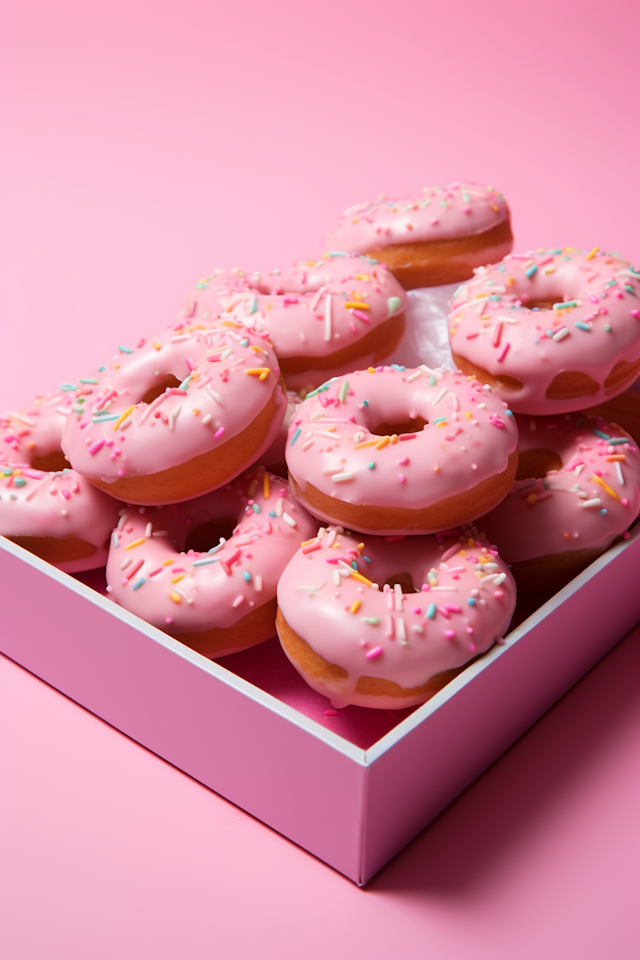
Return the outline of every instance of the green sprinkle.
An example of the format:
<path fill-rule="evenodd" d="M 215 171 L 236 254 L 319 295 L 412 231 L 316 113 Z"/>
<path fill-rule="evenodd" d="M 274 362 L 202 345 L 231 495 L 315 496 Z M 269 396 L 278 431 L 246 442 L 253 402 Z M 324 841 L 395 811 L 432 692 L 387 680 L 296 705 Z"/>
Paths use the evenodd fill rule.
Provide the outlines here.
<path fill-rule="evenodd" d="M 63 383 L 65 384 L 61 384 L 60 389 L 64 392 L 74 391 L 78 388 L 75 385 L 67 383 Z"/>
<path fill-rule="evenodd" d="M 249 340 L 246 338 L 242 340 L 241 339 L 240 344 L 241 346 L 246 348 L 249 344 Z"/>
<path fill-rule="evenodd" d="M 537 271 L 539 267 L 535 264 L 531 266 L 525 271 L 525 276 L 528 278 L 532 277 Z"/>
<path fill-rule="evenodd" d="M 560 303 L 553 303 L 553 310 L 567 309 L 572 308 L 577 306 L 577 300 L 572 300 Z"/>
<path fill-rule="evenodd" d="M 275 518 L 276 516 L 276 515 L 275 511 L 271 510 L 268 515 L 269 515 L 270 518 Z"/>
<path fill-rule="evenodd" d="M 120 345 L 116 348 L 122 353 L 130 354 L 134 352 L 132 348 L 125 347 L 125 346 Z"/>
<path fill-rule="evenodd" d="M 373 617 L 363 617 L 362 620 L 367 623 L 371 625 L 378 625 L 380 622 L 379 618 Z"/>
<path fill-rule="evenodd" d="M 20 477 L 14 479 L 14 485 L 18 487 L 22 487 L 26 485 L 26 480 Z"/>
<path fill-rule="evenodd" d="M 603 439 L 607 441 L 611 440 L 610 439 L 609 435 L 598 429 L 594 428 L 593 430 L 594 434 Z"/>
<path fill-rule="evenodd" d="M 98 369 L 99 372 L 104 372 L 106 368 L 104 365 L 101 365 Z"/>
<path fill-rule="evenodd" d="M 186 390 L 188 387 L 192 376 L 191 372 L 180 385 L 178 389 L 182 390 Z"/>
<path fill-rule="evenodd" d="M 142 577 L 132 586 L 132 590 L 136 590 L 142 586 L 146 581 L 146 577 Z"/>
<path fill-rule="evenodd" d="M 375 463 L 372 461 L 371 460 L 368 464 L 368 468 L 370 469 L 374 469 L 375 467 Z"/>
<path fill-rule="evenodd" d="M 429 384 L 431 387 L 435 387 L 437 385 L 437 381 L 435 377 L 430 375 L 429 380 Z"/>
<path fill-rule="evenodd" d="M 259 504 L 255 503 L 253 504 L 252 505 L 252 509 L 254 513 L 259 514 L 261 511 Z"/>
<path fill-rule="evenodd" d="M 363 400 L 363 405 L 365 408 L 369 406 L 369 403 L 367 399 Z"/>
<path fill-rule="evenodd" d="M 434 420 L 434 425 L 436 425 L 441 422 L 446 421 L 447 417 L 445 416 L 441 417 L 440 417 Z"/>
<path fill-rule="evenodd" d="M 618 445 L 628 443 L 630 442 L 628 438 L 624 437 L 619 438 L 609 438 L 609 445 Z"/>
<path fill-rule="evenodd" d="M 387 299 L 388 317 L 395 315 L 402 306 L 402 299 L 396 296 L 393 296 Z"/>
<path fill-rule="evenodd" d="M 632 286 L 628 284 L 625 284 L 624 289 L 629 293 L 634 296 L 638 296 L 636 292 Z"/>
<path fill-rule="evenodd" d="M 347 396 L 348 391 L 349 387 L 349 381 L 344 381 L 340 388 L 339 393 L 339 398 L 341 402 L 344 402 Z"/>
<path fill-rule="evenodd" d="M 97 385 L 99 381 L 98 380 L 97 378 L 80 378 L 79 382 L 82 384 L 88 384 Z"/>
<path fill-rule="evenodd" d="M 604 325 L 604 329 L 606 332 L 610 332 L 611 330 L 612 329 L 610 324 L 606 324 Z"/>

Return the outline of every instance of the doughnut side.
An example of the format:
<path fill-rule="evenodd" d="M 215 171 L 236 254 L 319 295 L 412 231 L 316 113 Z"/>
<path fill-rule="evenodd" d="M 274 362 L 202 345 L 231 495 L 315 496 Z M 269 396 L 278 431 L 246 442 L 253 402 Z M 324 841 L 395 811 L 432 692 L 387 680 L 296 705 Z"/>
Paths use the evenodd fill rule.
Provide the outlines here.
<path fill-rule="evenodd" d="M 75 536 L 69 536 L 61 538 L 46 536 L 42 537 L 34 536 L 6 535 L 8 539 L 44 560 L 68 572 L 75 572 L 99 567 L 105 565 L 108 549 L 108 540 L 103 546 L 97 546 Z"/>
<path fill-rule="evenodd" d="M 500 261 L 512 250 L 513 240 L 510 219 L 508 219 L 481 233 L 448 239 L 389 245 L 367 251 L 368 255 L 386 264 L 405 290 L 465 281 L 471 277 L 476 267 Z"/>
<path fill-rule="evenodd" d="M 384 507 L 371 504 L 353 504 L 328 496 L 309 483 L 302 489 L 294 476 L 290 475 L 291 486 L 296 498 L 314 514 L 322 518 L 359 532 L 383 535 L 433 533 L 451 528 L 483 516 L 506 497 L 517 472 L 518 454 L 517 450 L 509 455 L 507 466 L 501 473 L 487 478 L 468 490 L 429 506 L 414 510 L 402 507 Z"/>
<path fill-rule="evenodd" d="M 584 549 L 543 556 L 523 561 L 514 562 L 510 567 L 518 588 L 519 592 L 532 592 L 544 590 L 550 590 L 557 591 L 568 583 L 608 549 L 614 541 L 610 541 L 599 548 Z"/>
<path fill-rule="evenodd" d="M 276 598 L 274 597 L 264 604 L 251 610 L 245 617 L 227 628 L 211 628 L 205 631 L 188 633 L 173 633 L 174 638 L 206 657 L 213 659 L 235 653 L 258 644 L 275 635 L 276 605 Z"/>
<path fill-rule="evenodd" d="M 363 675 L 358 678 L 352 702 L 362 706 L 372 706 L 380 708 L 401 708 L 415 705 L 425 702 L 465 669 L 468 663 L 460 667 L 444 671 L 432 677 L 424 684 L 411 688 L 405 688 L 390 680 Z M 330 663 L 314 651 L 309 644 L 294 631 L 278 607 L 276 623 L 279 638 L 284 651 L 290 661 L 312 688 L 330 698 L 335 692 L 334 684 L 347 678 L 347 671 L 335 664 Z"/>

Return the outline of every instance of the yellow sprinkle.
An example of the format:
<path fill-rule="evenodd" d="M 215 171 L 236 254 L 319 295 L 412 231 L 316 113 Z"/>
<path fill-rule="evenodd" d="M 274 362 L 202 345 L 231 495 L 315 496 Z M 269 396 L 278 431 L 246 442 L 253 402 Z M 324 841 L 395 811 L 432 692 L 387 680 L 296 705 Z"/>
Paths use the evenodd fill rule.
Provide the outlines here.
<path fill-rule="evenodd" d="M 169 597 L 176 603 L 178 604 L 182 602 L 182 599 L 179 593 L 173 591 L 169 593 Z"/>
<path fill-rule="evenodd" d="M 143 537 L 127 545 L 126 550 L 129 550 L 134 548 L 145 543 L 146 539 Z"/>
<path fill-rule="evenodd" d="M 477 319 L 480 321 L 490 321 L 491 319 L 491 314 L 483 314 Z"/>
<path fill-rule="evenodd" d="M 344 305 L 346 309 L 358 309 L 367 311 L 371 309 L 369 304 L 359 301 L 346 301 Z"/>
<path fill-rule="evenodd" d="M 336 430 L 336 426 L 334 425 L 330 425 L 332 426 L 327 426 L 326 428 L 328 432 L 335 432 Z"/>
<path fill-rule="evenodd" d="M 554 267 L 549 267 L 544 269 L 544 274 L 547 275 L 554 273 L 556 268 Z"/>
<path fill-rule="evenodd" d="M 461 549 L 458 555 L 463 557 L 466 556 L 467 556 L 467 551 Z"/>
<path fill-rule="evenodd" d="M 440 470 L 439 466 L 434 466 L 434 472 L 440 472 Z"/>
<path fill-rule="evenodd" d="M 238 328 L 242 326 L 242 324 L 227 320 L 223 321 L 222 321 L 220 325 L 225 327 Z"/>
<path fill-rule="evenodd" d="M 596 245 L 585 258 L 586 260 L 590 260 L 594 258 L 600 248 Z"/>
<path fill-rule="evenodd" d="M 620 501 L 620 498 L 614 490 L 606 483 L 600 478 L 595 475 L 593 475 L 591 479 L 594 483 L 595 482 L 605 489 L 607 493 L 611 496 L 616 500 Z"/>
<path fill-rule="evenodd" d="M 532 504 L 536 502 L 537 498 L 537 494 L 529 494 L 526 499 L 529 504 Z"/>
<path fill-rule="evenodd" d="M 465 412 L 465 417 L 471 419 L 472 419 L 472 413 L 468 411 Z"/>
<path fill-rule="evenodd" d="M 161 345 L 158 343 L 154 341 L 153 340 L 152 345 L 156 350 L 160 350 L 161 349 Z"/>
<path fill-rule="evenodd" d="M 317 537 L 314 537 L 301 543 L 301 547 L 304 547 L 309 545 L 313 543 L 317 540 Z"/>
<path fill-rule="evenodd" d="M 371 588 L 373 582 L 369 580 L 358 572 L 352 569 L 351 572 L 351 577 L 361 582 Z"/>
<path fill-rule="evenodd" d="M 354 279 L 362 281 L 366 281 L 371 280 L 370 275 L 364 274 L 356 274 L 358 275 L 354 275 Z"/>
<path fill-rule="evenodd" d="M 267 353 L 260 347 L 256 345 L 250 345 L 250 349 L 257 353 L 265 355 L 263 354 Z"/>
<path fill-rule="evenodd" d="M 166 567 L 167 566 L 172 564 L 173 563 L 173 559 L 169 559 L 162 562 L 162 565 Z"/>
<path fill-rule="evenodd" d="M 366 447 L 373 446 L 378 444 L 378 439 L 374 439 L 366 441 L 354 445 L 353 449 L 358 450 Z"/>
<path fill-rule="evenodd" d="M 199 409 L 195 408 L 192 411 L 193 414 L 195 415 L 199 415 L 200 412 Z"/>
<path fill-rule="evenodd" d="M 368 367 L 367 370 L 368 373 L 373 374 L 375 373 L 375 368 L 371 367 Z"/>
<path fill-rule="evenodd" d="M 263 494 L 265 499 L 270 499 L 270 484 L 269 477 L 268 473 L 265 473 L 263 479 Z"/>
<path fill-rule="evenodd" d="M 245 374 L 254 376 L 258 376 L 262 382 L 268 375 L 271 369 L 267 367 L 258 367 L 256 368 L 248 368 L 244 370 Z"/>
<path fill-rule="evenodd" d="M 361 553 L 364 550 L 365 544 L 361 542 L 361 543 L 358 544 L 356 549 Z"/>
<path fill-rule="evenodd" d="M 448 427 L 446 420 L 439 422 L 437 425 L 438 428 L 443 428 Z"/>
<path fill-rule="evenodd" d="M 114 425 L 113 430 L 116 431 L 120 425 L 129 415 L 135 409 L 135 405 L 129 407 L 123 412 Z"/>
<path fill-rule="evenodd" d="M 186 576 L 187 575 L 183 573 L 178 575 L 171 579 L 170 583 L 174 584 L 178 582 Z"/>
<path fill-rule="evenodd" d="M 498 206 L 492 204 L 490 205 L 491 209 L 495 212 L 498 212 L 499 209 Z"/>
<path fill-rule="evenodd" d="M 351 606 L 349 611 L 351 614 L 355 614 L 361 606 L 361 602 L 359 600 L 355 600 Z"/>
<path fill-rule="evenodd" d="M 389 441 L 392 444 L 396 444 L 398 441 L 398 435 L 394 434 L 390 436 Z"/>
<path fill-rule="evenodd" d="M 387 446 L 390 441 L 390 436 L 383 436 L 376 444 L 376 449 L 380 450 Z"/>

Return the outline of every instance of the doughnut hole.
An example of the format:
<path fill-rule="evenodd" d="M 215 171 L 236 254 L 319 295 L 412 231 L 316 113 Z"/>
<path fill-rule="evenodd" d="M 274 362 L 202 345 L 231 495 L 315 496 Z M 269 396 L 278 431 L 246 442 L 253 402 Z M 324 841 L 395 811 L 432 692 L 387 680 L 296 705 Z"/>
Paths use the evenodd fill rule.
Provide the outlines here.
<path fill-rule="evenodd" d="M 396 584 L 399 584 L 402 590 L 403 594 L 420 593 L 420 588 L 416 588 L 413 583 L 413 578 L 411 572 L 404 572 L 402 573 L 394 574 L 385 580 L 385 584 L 390 586 L 393 590 Z"/>
<path fill-rule="evenodd" d="M 408 419 L 392 423 L 385 422 L 379 423 L 376 427 L 371 430 L 371 433 L 378 436 L 391 436 L 412 433 L 420 433 L 429 422 L 423 418 L 419 416 L 417 417 Z"/>
<path fill-rule="evenodd" d="M 560 295 L 558 299 L 528 298 L 526 294 L 521 294 L 521 300 L 522 304 L 529 309 L 548 310 L 553 310 L 554 304 L 563 301 L 563 297 Z"/>
<path fill-rule="evenodd" d="M 594 396 L 600 392 L 600 387 L 598 383 L 585 373 L 578 371 L 562 371 L 553 379 L 546 392 L 546 396 L 550 399 L 564 400 L 586 396 Z"/>
<path fill-rule="evenodd" d="M 30 459 L 30 466 L 35 470 L 40 470 L 44 472 L 58 472 L 67 469 L 71 469 L 71 465 L 63 454 L 62 450 L 58 449 L 39 455 L 33 455 Z"/>
<path fill-rule="evenodd" d="M 550 471 L 557 471 L 561 470 L 563 465 L 562 460 L 558 454 L 554 451 L 546 448 L 537 448 L 531 450 L 520 452 L 518 466 L 515 481 L 521 481 L 533 478 L 540 479 L 544 478 Z"/>
<path fill-rule="evenodd" d="M 604 382 L 604 386 L 605 394 L 621 390 L 623 386 L 632 381 L 637 376 L 640 369 L 640 358 L 632 362 L 626 361 L 620 361 L 614 365 Z"/>
<path fill-rule="evenodd" d="M 167 374 L 159 379 L 141 398 L 139 402 L 146 404 L 150 404 L 158 397 L 164 393 L 167 388 L 179 388 L 182 381 L 172 374 Z"/>
<path fill-rule="evenodd" d="M 221 539 L 228 540 L 230 539 L 237 524 L 237 519 L 226 517 L 206 521 L 189 530 L 185 541 L 184 552 L 191 550 L 200 553 L 206 553 L 212 548 L 218 545 Z"/>
<path fill-rule="evenodd" d="M 452 356 L 457 368 L 466 375 L 475 377 L 481 383 L 485 383 L 493 387 L 498 393 L 515 394 L 523 389 L 523 384 L 515 378 L 504 375 L 495 376 L 452 351 Z"/>

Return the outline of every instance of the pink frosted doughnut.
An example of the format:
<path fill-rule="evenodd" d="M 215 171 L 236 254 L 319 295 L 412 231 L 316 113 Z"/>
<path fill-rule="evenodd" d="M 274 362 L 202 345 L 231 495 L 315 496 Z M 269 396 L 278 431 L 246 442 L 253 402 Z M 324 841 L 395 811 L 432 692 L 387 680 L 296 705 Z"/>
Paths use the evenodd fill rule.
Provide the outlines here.
<path fill-rule="evenodd" d="M 49 472 L 34 469 L 28 465 L 3 460 L 0 464 L 0 534 L 63 570 L 72 573 L 104 566 L 107 558 L 110 534 L 118 519 L 119 502 L 97 489 L 77 472 L 67 469 Z"/>
<path fill-rule="evenodd" d="M 120 499 L 143 504 L 176 502 L 189 499 L 223 485 L 260 457 L 274 441 L 287 411 L 277 361 L 266 338 L 231 321 L 215 328 L 205 328 L 200 324 L 180 325 L 138 342 L 134 348 L 118 347 L 119 353 L 92 377 L 83 380 L 74 397 L 74 413 L 68 418 L 63 437 L 62 447 L 71 465 L 95 484 Z"/>
<path fill-rule="evenodd" d="M 508 205 L 501 194 L 492 187 L 484 187 L 475 183 L 453 183 L 442 187 L 425 187 L 419 196 L 412 198 L 390 198 L 383 195 L 373 202 L 359 204 L 348 209 L 326 236 L 323 247 L 324 251 L 343 250 L 365 253 L 385 263 L 405 289 L 453 283 L 470 278 L 475 267 L 500 260 L 512 249 L 513 242 Z"/>
<path fill-rule="evenodd" d="M 46 395 L 36 397 L 30 406 L 6 412 L 0 416 L 0 436 L 2 440 L 0 447 L 0 459 L 4 456 L 18 463 L 28 463 L 34 470 L 57 471 L 69 466 L 61 450 L 61 439 L 64 425 L 71 410 L 71 393 L 63 390 L 60 394 L 53 396 Z"/>
<path fill-rule="evenodd" d="M 477 270 L 474 280 L 462 286 L 453 299 L 449 323 L 451 350 L 459 368 L 494 386 L 498 393 L 519 413 L 549 415 L 574 411 L 620 394 L 640 372 L 640 274 L 632 270 L 627 260 L 594 249 L 589 253 L 569 248 L 509 256 L 499 265 Z"/>
<path fill-rule="evenodd" d="M 294 493 L 316 517 L 367 533 L 386 534 L 427 533 L 445 530 L 484 514 L 506 496 L 515 475 L 517 463 L 517 429 L 508 409 L 492 390 L 459 373 L 423 366 L 415 370 L 395 366 L 354 372 L 330 382 L 304 399 L 290 428 L 286 457 Z"/>
<path fill-rule="evenodd" d="M 184 313 L 193 322 L 228 315 L 259 331 L 268 331 L 287 386 L 294 389 L 316 387 L 330 377 L 370 363 L 377 363 L 395 349 L 405 330 L 404 312 L 407 300 L 403 289 L 382 263 L 356 255 L 337 254 L 314 261 L 300 261 L 288 270 L 246 276 L 240 271 L 214 271 L 211 277 L 199 281 L 187 302 Z"/>
<path fill-rule="evenodd" d="M 219 657 L 261 642 L 275 634 L 276 589 L 279 576 L 302 542 L 315 534 L 318 526 L 292 498 L 287 483 L 259 468 L 252 468 L 228 486 L 184 504 L 148 508 L 128 505 L 112 538 L 107 569 L 108 592 L 120 605 L 209 657 Z"/>
<path fill-rule="evenodd" d="M 384 540 L 371 537 L 364 542 L 338 528 L 321 529 L 315 541 L 301 548 L 286 568 L 278 585 L 278 633 L 285 653 L 310 686 L 330 699 L 338 709 L 349 704 L 386 709 L 409 707 L 426 701 L 461 671 L 470 660 L 488 650 L 507 630 L 515 608 L 516 593 L 513 578 L 493 547 L 471 527 L 454 539 L 450 536 Z"/>
<path fill-rule="evenodd" d="M 478 523 L 497 546 L 501 556 L 511 565 L 519 590 L 557 589 L 604 552 L 617 538 L 624 534 L 640 512 L 640 455 L 634 443 L 620 427 L 576 413 L 553 418 L 518 416 L 520 462 L 517 478 L 505 500 Z"/>

